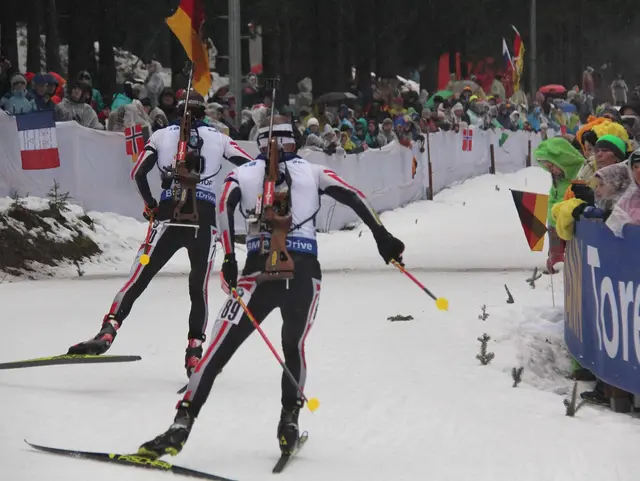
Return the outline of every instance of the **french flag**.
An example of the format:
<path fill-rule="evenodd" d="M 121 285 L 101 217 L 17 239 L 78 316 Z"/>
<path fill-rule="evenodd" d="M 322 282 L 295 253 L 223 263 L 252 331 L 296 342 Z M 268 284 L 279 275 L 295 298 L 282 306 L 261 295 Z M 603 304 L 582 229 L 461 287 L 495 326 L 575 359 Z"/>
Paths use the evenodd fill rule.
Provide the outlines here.
<path fill-rule="evenodd" d="M 56 133 L 54 110 L 46 110 L 24 114 L 15 115 L 20 143 L 22 166 L 22 170 L 37 170 L 57 168 L 60 167 L 60 161 Z"/>

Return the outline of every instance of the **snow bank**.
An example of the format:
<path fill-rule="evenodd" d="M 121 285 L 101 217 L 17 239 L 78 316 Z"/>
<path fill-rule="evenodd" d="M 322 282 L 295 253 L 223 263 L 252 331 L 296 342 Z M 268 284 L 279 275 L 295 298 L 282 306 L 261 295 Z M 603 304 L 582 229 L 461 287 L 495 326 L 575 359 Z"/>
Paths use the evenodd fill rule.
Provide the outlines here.
<path fill-rule="evenodd" d="M 405 260 L 409 268 L 448 271 L 499 270 L 521 270 L 543 265 L 545 253 L 531 253 L 525 240 L 509 189 L 546 193 L 549 185 L 549 177 L 541 168 L 532 167 L 513 174 L 486 175 L 461 183 L 443 191 L 432 201 L 423 201 L 383 214 L 382 219 L 389 230 L 406 243 Z M 101 249 L 101 255 L 83 262 L 81 267 L 84 276 L 123 276 L 128 273 L 136 253 L 146 234 L 147 224 L 128 217 L 91 211 L 87 213 L 93 222 L 94 228 L 86 233 Z M 325 270 L 385 270 L 368 227 L 361 224 L 350 231 L 341 231 L 318 235 L 320 260 Z M 189 263 L 186 251 L 180 250 L 163 270 L 163 274 L 185 274 L 189 272 Z M 58 277 L 77 276 L 77 268 L 72 264 L 61 266 L 53 273 Z M 11 199 L 0 200 L 0 212 L 8 208 Z M 73 205 L 70 215 L 82 216 L 85 212 Z M 244 247 L 238 244 L 238 261 L 243 263 Z M 41 206 L 42 199 L 28 198 L 29 205 Z M 219 269 L 221 261 L 220 254 L 213 268 Z M 53 274 L 47 268 L 45 275 Z"/>

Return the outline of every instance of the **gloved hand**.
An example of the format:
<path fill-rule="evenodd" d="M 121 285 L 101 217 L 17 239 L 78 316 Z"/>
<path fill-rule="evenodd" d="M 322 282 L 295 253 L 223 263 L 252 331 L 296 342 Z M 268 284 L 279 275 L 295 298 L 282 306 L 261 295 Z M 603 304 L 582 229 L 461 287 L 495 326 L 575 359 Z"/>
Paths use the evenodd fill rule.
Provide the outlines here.
<path fill-rule="evenodd" d="M 580 216 L 584 216 L 586 218 L 605 218 L 605 213 L 602 209 L 583 203 L 573 209 L 572 216 L 576 221 L 580 219 Z"/>
<path fill-rule="evenodd" d="M 157 202 L 154 198 L 152 204 L 149 205 L 145 204 L 145 206 L 143 214 L 144 218 L 148 221 L 157 214 L 158 208 L 158 204 Z"/>
<path fill-rule="evenodd" d="M 226 254 L 221 269 L 224 281 L 226 282 L 230 289 L 237 288 L 238 268 L 235 254 L 231 254 Z"/>
<path fill-rule="evenodd" d="M 374 238 L 377 244 L 379 252 L 387 265 L 393 260 L 397 261 L 399 264 L 404 265 L 402 259 L 402 254 L 405 247 L 403 242 L 393 236 L 382 225 L 373 232 Z"/>
<path fill-rule="evenodd" d="M 592 206 L 588 206 L 584 209 L 583 216 L 586 218 L 604 218 L 605 216 L 605 211 L 597 207 Z"/>
<path fill-rule="evenodd" d="M 590 187 L 585 184 L 574 183 L 570 186 L 576 198 L 582 200 L 588 204 L 592 206 L 595 202 L 594 191 Z"/>

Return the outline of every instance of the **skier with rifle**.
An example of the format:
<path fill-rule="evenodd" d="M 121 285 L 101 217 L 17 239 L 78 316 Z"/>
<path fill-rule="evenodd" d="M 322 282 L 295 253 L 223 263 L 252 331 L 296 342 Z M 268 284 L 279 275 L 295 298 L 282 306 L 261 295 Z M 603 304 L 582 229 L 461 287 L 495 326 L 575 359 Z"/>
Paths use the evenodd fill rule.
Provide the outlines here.
<path fill-rule="evenodd" d="M 218 184 L 216 176 L 220 173 L 224 159 L 238 166 L 253 160 L 230 138 L 204 123 L 205 105 L 203 97 L 195 91 L 187 90 L 178 103 L 178 109 L 182 120 L 154 133 L 140 155 L 131 175 L 145 204 L 144 215 L 149 222 L 147 239 L 138 252 L 131 270 L 130 278 L 116 295 L 98 333 L 94 338 L 71 347 L 67 354 L 103 354 L 110 348 L 123 322 L 129 314 L 135 302 L 144 291 L 153 278 L 179 249 L 185 247 L 190 258 L 189 292 L 191 303 L 189 322 L 188 343 L 185 354 L 185 367 L 190 377 L 202 356 L 208 313 L 207 285 L 215 255 L 217 238 L 216 221 L 216 192 Z M 147 177 L 155 166 L 160 173 L 162 191 L 159 204 L 152 194 Z"/>
<path fill-rule="evenodd" d="M 318 261 L 315 220 L 320 208 L 320 195 L 325 194 L 353 209 L 372 232 L 380 254 L 386 263 L 401 263 L 404 244 L 387 231 L 362 193 L 325 166 L 313 164 L 298 156 L 292 126 L 285 118 L 272 116 L 270 124 L 259 129 L 258 142 L 261 152 L 257 159 L 234 170 L 226 179 L 217 209 L 225 255 L 221 273 L 232 293 L 222 307 L 212 331 L 210 346 L 191 377 L 184 397 L 178 404 L 174 421 L 167 431 L 139 447 L 138 454 L 153 459 L 169 454 L 176 455 L 181 451 L 189 436 L 195 420 L 206 401 L 217 375 L 255 328 L 265 337 L 259 325 L 274 308 L 279 308 L 283 319 L 282 342 L 284 356 L 280 421 L 276 432 L 283 457 L 288 457 L 297 450 L 299 439 L 298 415 L 306 400 L 303 390 L 307 374 L 304 345 L 316 315 L 321 288 L 321 269 Z M 247 259 L 240 279 L 234 251 L 234 212 L 238 206 L 247 220 Z"/>

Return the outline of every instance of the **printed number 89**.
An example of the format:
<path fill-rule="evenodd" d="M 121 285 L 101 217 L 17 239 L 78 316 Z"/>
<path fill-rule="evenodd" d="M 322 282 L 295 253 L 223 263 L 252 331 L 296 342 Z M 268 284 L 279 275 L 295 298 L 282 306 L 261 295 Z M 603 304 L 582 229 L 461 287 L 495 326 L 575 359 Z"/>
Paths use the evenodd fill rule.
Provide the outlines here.
<path fill-rule="evenodd" d="M 240 304 L 234 299 L 229 299 L 226 303 L 220 315 L 220 320 L 227 320 L 233 322 L 236 318 L 241 308 Z"/>

